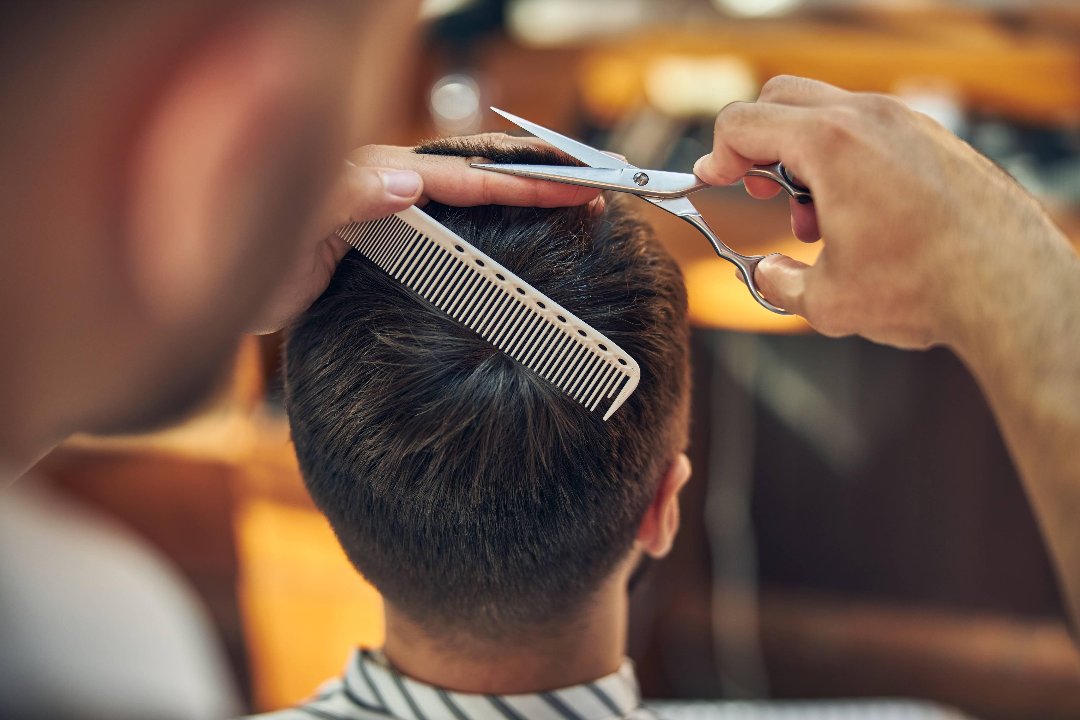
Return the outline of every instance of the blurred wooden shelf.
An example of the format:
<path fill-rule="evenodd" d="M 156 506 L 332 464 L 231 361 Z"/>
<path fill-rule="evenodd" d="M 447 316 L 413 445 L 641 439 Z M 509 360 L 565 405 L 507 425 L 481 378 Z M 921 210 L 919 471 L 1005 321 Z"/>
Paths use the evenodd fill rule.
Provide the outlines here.
<path fill-rule="evenodd" d="M 1074 22 L 1062 22 L 1054 15 L 1040 23 L 1034 15 L 1010 18 L 975 12 L 871 12 L 823 17 L 811 15 L 771 21 L 721 21 L 697 23 L 692 28 L 660 27 L 602 43 L 584 55 L 581 86 L 584 102 L 598 119 L 620 116 L 642 100 L 649 66 L 664 56 L 735 56 L 749 65 L 759 82 L 778 74 L 809 76 L 856 91 L 892 92 L 902 85 L 925 80 L 950 89 L 966 108 L 1024 122 L 1048 125 L 1075 124 L 1080 117 L 1080 14 L 1075 11 L 1059 16 Z M 618 67 L 623 97 L 612 94 L 607 82 Z M 592 97 L 604 102 L 590 105 Z"/>

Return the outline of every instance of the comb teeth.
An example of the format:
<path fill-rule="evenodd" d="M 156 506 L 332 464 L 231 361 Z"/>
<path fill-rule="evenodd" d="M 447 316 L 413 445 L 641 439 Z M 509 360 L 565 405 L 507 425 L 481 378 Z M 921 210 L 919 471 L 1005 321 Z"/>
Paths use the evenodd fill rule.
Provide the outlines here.
<path fill-rule="evenodd" d="M 591 411 L 602 410 L 606 421 L 636 389 L 640 375 L 639 365 L 612 341 L 417 208 L 413 207 L 379 220 L 349 224 L 336 231 L 343 240 L 386 273 L 526 367 Z"/>

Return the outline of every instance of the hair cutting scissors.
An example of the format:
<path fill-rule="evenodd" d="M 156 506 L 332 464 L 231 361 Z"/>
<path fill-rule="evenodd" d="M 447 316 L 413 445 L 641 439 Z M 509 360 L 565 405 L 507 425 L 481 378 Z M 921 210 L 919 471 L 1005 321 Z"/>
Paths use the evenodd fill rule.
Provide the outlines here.
<path fill-rule="evenodd" d="M 639 168 L 619 158 L 496 108 L 491 109 L 528 132 L 583 163 L 587 167 L 516 164 L 474 163 L 472 167 L 495 172 L 607 190 L 630 193 L 642 198 L 691 224 L 706 237 L 717 254 L 737 267 L 754 299 L 766 309 L 779 314 L 791 314 L 767 302 L 754 280 L 754 269 L 765 256 L 746 256 L 736 252 L 717 237 L 687 195 L 710 186 L 693 174 Z M 745 175 L 771 179 L 800 203 L 812 202 L 810 191 L 798 182 L 780 162 L 767 165 L 755 165 Z"/>

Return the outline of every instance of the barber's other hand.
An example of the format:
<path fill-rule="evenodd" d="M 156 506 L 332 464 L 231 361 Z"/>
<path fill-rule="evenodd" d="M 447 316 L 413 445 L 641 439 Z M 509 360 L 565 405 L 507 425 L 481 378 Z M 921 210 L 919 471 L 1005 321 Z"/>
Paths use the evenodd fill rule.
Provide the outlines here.
<path fill-rule="evenodd" d="M 278 330 L 310 306 L 326 288 L 339 262 L 350 247 L 333 232 L 347 223 L 381 218 L 413 205 L 425 205 L 428 200 L 463 207 L 490 204 L 543 207 L 560 207 L 603 202 L 596 190 L 487 172 L 470 168 L 469 163 L 483 159 L 418 155 L 411 148 L 373 145 L 363 147 L 350 154 L 339 180 L 332 189 L 295 259 L 291 270 L 270 299 L 251 332 L 264 333 Z M 531 138 L 514 138 L 501 134 L 490 134 L 485 140 L 519 146 L 539 142 Z"/>
<path fill-rule="evenodd" d="M 1008 247 L 1036 233 L 1060 234 L 1032 197 L 993 164 L 933 120 L 888 96 L 848 92 L 820 82 L 796 77 L 776 77 L 765 84 L 757 102 L 729 104 L 717 117 L 713 152 L 698 161 L 694 172 L 706 182 L 724 185 L 739 181 L 752 163 L 781 160 L 814 193 L 813 205 L 791 204 L 793 232 L 804 242 L 826 237 L 822 253 L 813 267 L 776 254 L 757 267 L 756 280 L 771 303 L 803 316 L 820 332 L 833 336 L 856 334 L 901 348 L 960 343 L 966 322 L 980 313 L 980 298 L 1004 290 L 997 284 L 1007 272 Z M 773 196 L 780 189 L 767 180 L 747 177 L 745 184 L 751 195 L 761 198 Z"/>

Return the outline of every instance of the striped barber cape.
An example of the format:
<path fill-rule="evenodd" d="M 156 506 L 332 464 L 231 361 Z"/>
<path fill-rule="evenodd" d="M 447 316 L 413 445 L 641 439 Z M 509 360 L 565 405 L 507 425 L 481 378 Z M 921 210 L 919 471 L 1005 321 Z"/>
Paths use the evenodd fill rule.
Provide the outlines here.
<path fill-rule="evenodd" d="M 615 673 L 588 683 L 535 694 L 489 695 L 453 692 L 413 680 L 397 673 L 379 651 L 357 650 L 351 658 L 342 677 L 325 684 L 315 698 L 294 708 L 251 717 L 252 720 L 429 720 L 659 720 L 655 714 L 643 706 L 632 663 L 627 659 Z"/>

